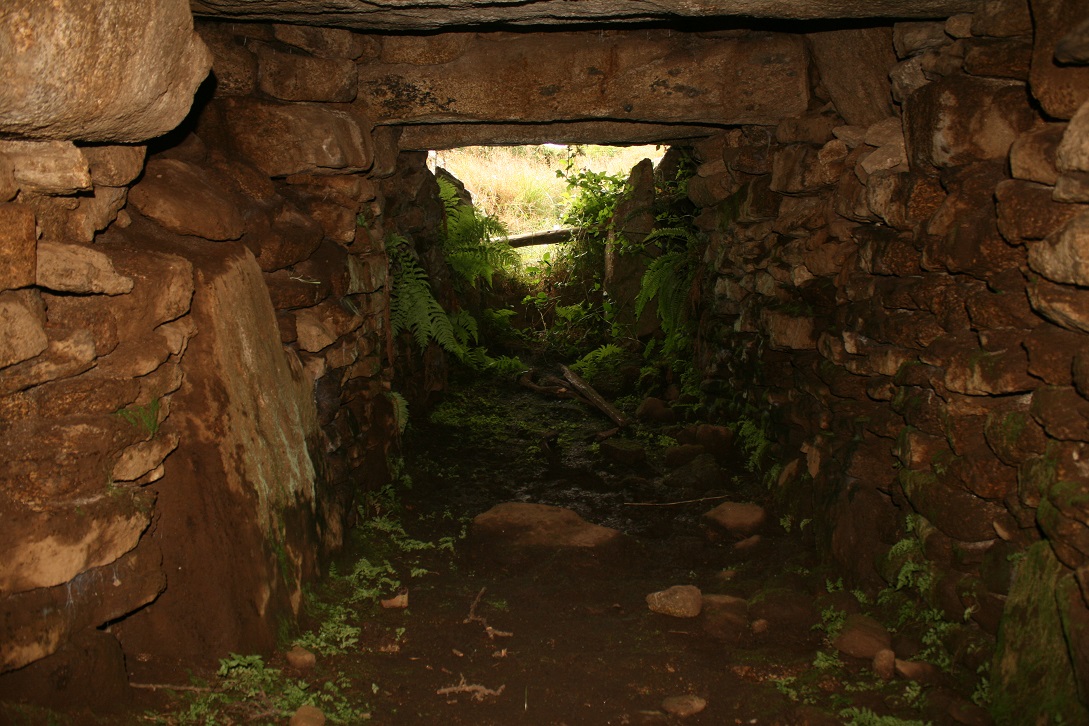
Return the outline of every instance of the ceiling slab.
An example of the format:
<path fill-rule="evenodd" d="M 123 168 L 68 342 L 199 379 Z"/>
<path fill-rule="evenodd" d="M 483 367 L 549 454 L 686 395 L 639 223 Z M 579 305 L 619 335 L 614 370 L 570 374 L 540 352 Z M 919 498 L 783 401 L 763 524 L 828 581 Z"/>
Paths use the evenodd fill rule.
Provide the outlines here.
<path fill-rule="evenodd" d="M 191 0 L 193 14 L 226 19 L 254 20 L 348 28 L 369 31 L 422 32 L 457 27 L 497 26 L 512 27 L 533 27 L 590 23 L 657 23 L 716 19 L 787 19 L 798 20 L 888 18 L 941 18 L 972 11 L 980 5 L 979 0 L 455 0 Z"/>

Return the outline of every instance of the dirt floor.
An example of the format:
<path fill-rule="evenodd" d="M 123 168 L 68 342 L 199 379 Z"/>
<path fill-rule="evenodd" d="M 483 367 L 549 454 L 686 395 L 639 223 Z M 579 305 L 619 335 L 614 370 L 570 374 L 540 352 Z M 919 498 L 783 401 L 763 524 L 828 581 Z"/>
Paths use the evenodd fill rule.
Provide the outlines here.
<path fill-rule="evenodd" d="M 546 398 L 508 381 L 455 384 L 427 420 L 413 419 L 403 442 L 404 471 L 393 489 L 371 495 L 353 545 L 311 595 L 305 631 L 283 634 L 284 652 L 264 658 L 238 655 L 224 661 L 219 672 L 195 673 L 187 691 L 140 690 L 136 712 L 99 723 L 285 723 L 300 703 L 311 702 L 333 723 L 428 724 L 839 724 L 988 723 L 984 712 L 968 700 L 973 685 L 933 667 L 920 682 L 894 676 L 888 681 L 874 674 L 872 661 L 839 654 L 828 642 L 847 614 L 867 609 L 876 593 L 851 592 L 819 564 L 802 524 L 779 519 L 772 510 L 758 538 L 744 543 L 707 524 L 701 515 L 725 499 L 766 503 L 766 489 L 742 465 L 740 455 L 722 462 L 718 479 L 663 463 L 680 426 L 633 426 L 603 442 L 598 435 L 613 425 L 600 413 L 577 402 Z M 619 529 L 623 540 L 604 548 L 519 547 L 473 534 L 472 519 L 497 504 L 513 500 L 569 507 L 590 522 Z M 645 596 L 675 585 L 696 585 L 704 594 L 742 597 L 743 619 L 707 605 L 698 617 L 680 618 L 651 612 Z M 927 631 L 916 623 L 893 634 L 898 658 L 923 649 Z M 285 660 L 294 640 L 316 655 L 316 664 Z M 21 722 L 37 722 L 28 711 Z"/>

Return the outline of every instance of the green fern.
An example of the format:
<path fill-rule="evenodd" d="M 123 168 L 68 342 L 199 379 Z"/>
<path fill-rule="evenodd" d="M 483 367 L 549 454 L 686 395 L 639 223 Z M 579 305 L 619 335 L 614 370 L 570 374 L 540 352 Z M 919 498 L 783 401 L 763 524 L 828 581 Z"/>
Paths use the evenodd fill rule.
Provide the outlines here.
<path fill-rule="evenodd" d="M 688 251 L 667 253 L 653 260 L 643 275 L 640 291 L 636 299 L 636 320 L 652 299 L 657 299 L 656 312 L 665 336 L 662 353 L 667 356 L 686 347 L 690 332 L 690 319 L 687 302 L 696 271 Z"/>
<path fill-rule="evenodd" d="M 570 366 L 570 369 L 592 383 L 601 375 L 615 372 L 618 367 L 626 358 L 625 350 L 612 343 L 603 345 L 587 354 L 578 361 Z"/>
<path fill-rule="evenodd" d="M 480 214 L 471 206 L 462 203 L 453 184 L 447 180 L 440 178 L 438 182 L 440 194 L 446 213 L 443 251 L 448 263 L 457 278 L 475 287 L 482 278 L 490 287 L 495 272 L 517 267 L 520 258 L 507 241 L 507 233 L 502 223 L 494 217 Z"/>
<path fill-rule="evenodd" d="M 394 415 L 394 419 L 400 434 L 404 433 L 409 422 L 409 406 L 407 401 L 403 395 L 395 391 L 391 391 L 387 394 L 393 405 Z"/>
<path fill-rule="evenodd" d="M 418 346 L 423 349 L 432 339 L 449 352 L 456 353 L 459 346 L 450 318 L 435 298 L 427 275 L 412 252 L 406 239 L 394 236 L 386 249 L 393 264 L 393 273 L 390 309 L 390 319 L 394 333 L 409 332 Z"/>
<path fill-rule="evenodd" d="M 420 265 L 409 244 L 403 237 L 392 236 L 386 248 L 391 261 L 391 283 L 390 320 L 394 334 L 408 332 L 421 350 L 433 341 L 460 361 L 476 369 L 483 369 L 491 363 L 483 348 L 475 345 L 478 340 L 478 323 L 467 311 L 461 310 L 449 315 L 435 298 L 427 274 Z"/>

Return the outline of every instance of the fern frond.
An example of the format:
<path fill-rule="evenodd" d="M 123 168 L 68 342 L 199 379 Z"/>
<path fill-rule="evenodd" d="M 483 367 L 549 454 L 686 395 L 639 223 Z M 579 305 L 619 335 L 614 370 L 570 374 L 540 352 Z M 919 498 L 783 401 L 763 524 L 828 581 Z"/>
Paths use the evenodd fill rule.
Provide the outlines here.
<path fill-rule="evenodd" d="M 391 391 L 387 393 L 393 405 L 394 419 L 400 433 L 403 434 L 409 422 L 409 406 L 407 401 L 402 394 L 395 391 Z"/>

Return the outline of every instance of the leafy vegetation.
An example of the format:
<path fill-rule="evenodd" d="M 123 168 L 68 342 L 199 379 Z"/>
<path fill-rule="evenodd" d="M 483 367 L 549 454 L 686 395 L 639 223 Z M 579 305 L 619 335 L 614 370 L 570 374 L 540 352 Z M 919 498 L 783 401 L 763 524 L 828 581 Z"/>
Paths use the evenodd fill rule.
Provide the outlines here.
<path fill-rule="evenodd" d="M 119 409 L 115 413 L 132 426 L 149 436 L 154 437 L 158 431 L 160 423 L 159 418 L 161 406 L 160 398 L 156 398 L 141 406 L 135 404 Z"/>

